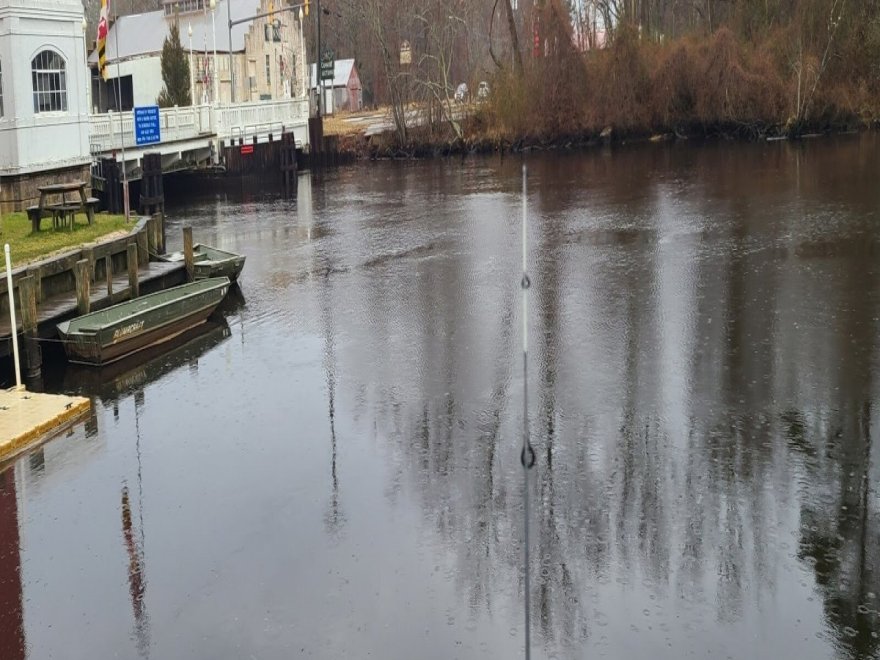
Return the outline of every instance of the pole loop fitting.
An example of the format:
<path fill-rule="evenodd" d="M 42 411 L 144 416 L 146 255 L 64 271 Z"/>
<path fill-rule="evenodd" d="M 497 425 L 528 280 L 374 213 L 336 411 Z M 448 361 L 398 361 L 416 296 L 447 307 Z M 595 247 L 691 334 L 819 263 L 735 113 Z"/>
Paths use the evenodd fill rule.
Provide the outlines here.
<path fill-rule="evenodd" d="M 524 447 L 521 453 L 521 463 L 525 469 L 531 469 L 535 465 L 536 459 L 536 455 L 534 450 L 531 444 L 528 444 L 527 447 Z"/>
<path fill-rule="evenodd" d="M 527 274 L 524 273 L 521 283 L 521 288 L 525 290 L 526 289 L 530 288 L 531 283 L 529 278 Z"/>

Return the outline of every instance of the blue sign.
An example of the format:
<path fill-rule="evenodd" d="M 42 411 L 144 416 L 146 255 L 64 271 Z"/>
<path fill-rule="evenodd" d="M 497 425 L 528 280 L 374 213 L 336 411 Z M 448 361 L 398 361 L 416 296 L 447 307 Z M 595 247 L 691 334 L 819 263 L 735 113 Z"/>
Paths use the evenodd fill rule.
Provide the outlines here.
<path fill-rule="evenodd" d="M 136 142 L 137 145 L 143 145 L 159 143 L 161 141 L 160 120 L 159 106 L 134 107 L 134 127 Z"/>

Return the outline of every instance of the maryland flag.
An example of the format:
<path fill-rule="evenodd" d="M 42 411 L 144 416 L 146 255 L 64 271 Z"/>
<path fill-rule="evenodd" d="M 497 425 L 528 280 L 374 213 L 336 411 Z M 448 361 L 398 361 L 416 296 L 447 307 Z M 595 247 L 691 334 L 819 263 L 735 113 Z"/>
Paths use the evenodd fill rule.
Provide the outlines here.
<path fill-rule="evenodd" d="M 109 75 L 107 67 L 106 56 L 106 44 L 108 32 L 108 0 L 101 0 L 101 7 L 100 16 L 97 33 L 98 59 L 99 69 L 100 74 L 103 80 L 107 81 Z"/>

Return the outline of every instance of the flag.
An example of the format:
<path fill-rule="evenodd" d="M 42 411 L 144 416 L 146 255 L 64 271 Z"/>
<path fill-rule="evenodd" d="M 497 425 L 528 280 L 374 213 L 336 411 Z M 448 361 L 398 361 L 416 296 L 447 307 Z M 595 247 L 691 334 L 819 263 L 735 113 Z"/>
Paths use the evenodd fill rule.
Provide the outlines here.
<path fill-rule="evenodd" d="M 97 34 L 98 56 L 99 71 L 103 80 L 106 82 L 109 76 L 106 59 L 106 44 L 108 32 L 108 0 L 101 0 L 101 8 Z"/>

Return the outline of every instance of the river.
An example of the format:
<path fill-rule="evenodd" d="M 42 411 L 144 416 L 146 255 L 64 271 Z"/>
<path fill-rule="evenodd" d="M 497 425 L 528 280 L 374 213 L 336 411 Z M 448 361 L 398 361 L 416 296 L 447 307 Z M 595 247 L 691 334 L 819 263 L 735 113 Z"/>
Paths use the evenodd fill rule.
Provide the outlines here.
<path fill-rule="evenodd" d="M 0 478 L 0 657 L 9 660 L 56 658 L 516 658 L 523 648 L 522 345 L 520 238 L 522 160 L 499 157 L 363 164 L 300 178 L 297 198 L 231 185 L 228 192 L 169 204 L 169 246 L 180 246 L 182 226 L 192 225 L 196 240 L 248 255 L 241 286 L 209 325 L 166 350 L 100 372 L 71 368 L 45 375 L 46 389 L 92 396 L 92 418 L 9 466 Z M 794 143 L 637 145 L 578 153 L 529 154 L 529 418 L 537 462 L 531 474 L 532 634 L 534 658 L 871 658 L 880 655 L 880 471 L 873 444 L 878 403 L 880 139 L 866 134 Z"/>

